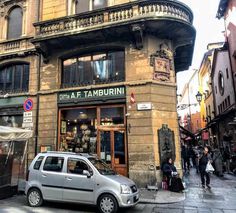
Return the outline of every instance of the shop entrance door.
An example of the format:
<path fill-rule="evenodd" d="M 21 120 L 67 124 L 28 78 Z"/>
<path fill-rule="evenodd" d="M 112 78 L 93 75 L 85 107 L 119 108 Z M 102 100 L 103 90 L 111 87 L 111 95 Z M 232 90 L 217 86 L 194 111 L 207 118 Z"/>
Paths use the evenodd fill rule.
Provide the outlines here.
<path fill-rule="evenodd" d="M 99 143 L 99 150 L 98 154 L 99 154 L 101 159 L 103 160 L 113 168 L 116 172 L 125 176 L 127 176 L 127 154 L 126 137 L 124 129 L 102 129 L 100 130 L 99 131 L 99 139 L 98 137 Z"/>

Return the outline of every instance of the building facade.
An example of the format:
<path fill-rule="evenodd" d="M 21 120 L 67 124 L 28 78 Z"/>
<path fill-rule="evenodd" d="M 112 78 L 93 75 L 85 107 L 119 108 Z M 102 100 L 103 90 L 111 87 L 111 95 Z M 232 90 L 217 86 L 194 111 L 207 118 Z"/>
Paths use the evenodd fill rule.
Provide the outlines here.
<path fill-rule="evenodd" d="M 193 16 L 191 11 L 186 5 L 176 1 L 158 1 L 96 0 L 85 1 L 67 0 L 39 0 L 34 2 L 20 1 L 39 7 L 38 21 L 34 21 L 35 35 L 31 41 L 40 56 L 36 56 L 35 66 L 39 70 L 35 73 L 36 81 L 30 78 L 29 85 L 34 84 L 36 96 L 32 94 L 35 104 L 34 128 L 36 137 L 32 144 L 36 151 L 55 150 L 81 152 L 88 152 L 97 155 L 109 164 L 119 173 L 131 177 L 141 186 L 154 183 L 160 178 L 160 165 L 168 155 L 175 158 L 177 168 L 181 170 L 178 120 L 176 109 L 176 72 L 188 69 L 191 63 L 195 36 L 195 31 L 192 25 Z"/>

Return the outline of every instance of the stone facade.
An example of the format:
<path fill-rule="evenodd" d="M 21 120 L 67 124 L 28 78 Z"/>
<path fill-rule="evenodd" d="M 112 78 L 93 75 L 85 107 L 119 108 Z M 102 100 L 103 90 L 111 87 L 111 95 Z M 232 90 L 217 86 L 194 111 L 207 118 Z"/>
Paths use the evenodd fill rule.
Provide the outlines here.
<path fill-rule="evenodd" d="M 125 141 L 127 160 L 125 166 L 128 176 L 135 180 L 140 187 L 161 181 L 161 167 L 159 146 L 160 140 L 158 132 L 164 125 L 173 133 L 175 162 L 177 169 L 181 171 L 179 136 L 179 131 L 176 108 L 176 72 L 186 69 L 190 65 L 195 36 L 195 31 L 192 25 L 192 13 L 188 8 L 180 3 L 152 1 L 153 2 L 141 1 L 113 0 L 108 1 L 108 7 L 82 14 L 74 14 L 74 0 L 68 1 L 63 0 L 21 1 L 14 2 L 23 2 L 29 8 L 40 6 L 38 13 L 39 21 L 28 9 L 25 17 L 32 16 L 29 23 L 24 24 L 26 34 L 35 37 L 31 40 L 34 45 L 30 51 L 37 51 L 38 56 L 28 56 L 23 58 L 30 61 L 30 74 L 29 91 L 26 95 L 33 98 L 34 104 L 33 114 L 35 137 L 29 145 L 29 159 L 33 158 L 35 149 L 38 153 L 43 146 L 50 146 L 52 150 L 59 150 L 60 141 L 61 104 L 58 99 L 58 95 L 65 92 L 106 88 L 111 88 L 117 86 L 125 87 L 125 97 L 116 102 L 111 97 L 111 100 L 93 100 L 93 106 L 97 107 L 117 103 L 125 107 L 125 122 L 121 129 L 125 131 Z M 64 59 L 89 53 L 117 49 L 124 51 L 125 57 L 125 63 L 124 67 L 125 77 L 122 81 L 107 82 L 102 84 L 74 85 L 64 88 L 62 84 L 62 63 Z M 63 107 L 72 109 L 81 106 L 91 107 L 92 103 L 76 101 L 64 104 Z M 35 28 L 35 36 L 32 27 L 33 21 Z M 137 109 L 141 106 L 148 107 L 143 109 Z M 23 50 L 19 49 L 19 58 Z M 131 103 L 131 96 L 136 100 Z M 180 26 L 181 34 L 177 33 Z M 173 33 L 170 37 L 170 29 Z M 112 127 L 106 127 L 109 131 Z M 117 128 L 113 126 L 113 132 Z"/>

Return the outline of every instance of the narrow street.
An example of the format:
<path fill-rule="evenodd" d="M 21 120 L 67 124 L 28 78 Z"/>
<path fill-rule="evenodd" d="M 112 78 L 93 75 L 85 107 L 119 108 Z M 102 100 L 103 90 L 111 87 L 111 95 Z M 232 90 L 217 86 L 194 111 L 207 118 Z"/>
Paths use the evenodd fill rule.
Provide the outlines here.
<path fill-rule="evenodd" d="M 144 203 L 140 203 L 133 208 L 129 209 L 120 209 L 119 212 L 128 213 L 138 212 L 139 213 L 197 213 L 236 213 L 236 177 L 230 174 L 226 174 L 220 178 L 214 175 L 211 176 L 211 182 L 212 190 L 203 190 L 200 186 L 200 178 L 198 174 L 196 174 L 194 169 L 192 169 L 190 175 L 184 177 L 184 181 L 185 181 L 187 185 L 187 189 L 185 193 L 185 200 L 181 202 L 175 203 L 158 204 Z M 74 212 L 93 213 L 97 212 L 96 207 L 92 207 L 83 205 L 55 203 L 49 202 L 44 203 L 43 207 L 36 208 L 32 208 L 27 206 L 26 199 L 24 195 L 18 195 L 4 200 L 0 200 L 0 207 L 1 205 L 0 213 L 50 213 L 54 212 L 63 213 L 70 213 Z M 154 196 L 158 196 L 158 192 L 153 192 Z"/>

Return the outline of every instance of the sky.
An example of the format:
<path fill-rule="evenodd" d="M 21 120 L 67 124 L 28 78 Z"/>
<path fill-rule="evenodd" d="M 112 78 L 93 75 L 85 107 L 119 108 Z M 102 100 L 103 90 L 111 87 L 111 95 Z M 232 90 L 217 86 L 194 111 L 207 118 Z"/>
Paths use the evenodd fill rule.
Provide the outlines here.
<path fill-rule="evenodd" d="M 218 10 L 218 5 L 220 0 L 178 0 L 189 6 L 193 12 L 194 18 L 193 24 L 196 30 L 196 37 L 193 57 L 192 61 L 192 65 L 188 71 L 179 72 L 177 75 L 178 95 L 182 92 L 184 85 L 192 75 L 194 69 L 199 69 L 202 60 L 205 52 L 207 51 L 207 44 L 209 43 L 220 42 L 224 41 L 224 25 L 223 18 L 220 20 L 216 18 L 217 8 Z"/>

